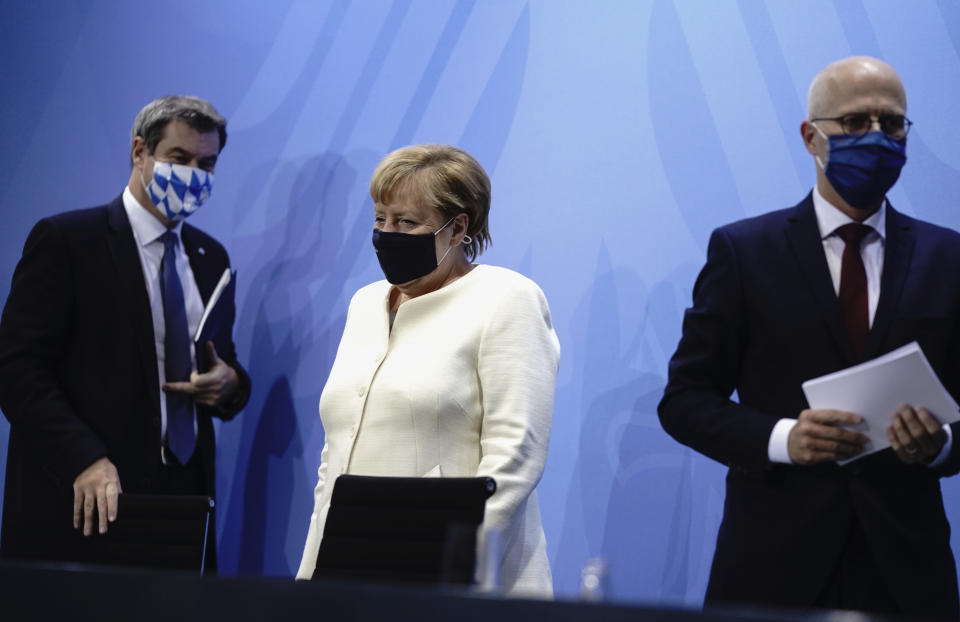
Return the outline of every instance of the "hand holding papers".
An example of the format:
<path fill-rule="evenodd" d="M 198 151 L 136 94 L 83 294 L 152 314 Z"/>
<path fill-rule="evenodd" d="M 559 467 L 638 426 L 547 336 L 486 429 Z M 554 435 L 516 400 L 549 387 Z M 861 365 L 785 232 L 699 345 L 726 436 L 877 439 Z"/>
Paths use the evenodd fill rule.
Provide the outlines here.
<path fill-rule="evenodd" d="M 227 267 L 224 271 L 205 308 L 194 339 L 197 362 L 197 371 L 203 373 L 209 370 L 212 364 L 207 354 L 205 343 L 218 333 L 222 325 L 233 321 L 227 316 L 230 303 L 234 298 L 236 274 Z M 221 300 L 228 301 L 220 305 Z"/>
<path fill-rule="evenodd" d="M 834 409 L 852 412 L 861 415 L 864 420 L 856 429 L 870 438 L 863 451 L 851 461 L 890 446 L 886 433 L 892 415 L 903 404 L 926 408 L 942 423 L 951 423 L 960 420 L 957 404 L 938 379 L 918 344 L 913 342 L 876 359 L 834 373 L 804 382 L 802 387 L 810 407 L 816 409 Z"/>
<path fill-rule="evenodd" d="M 189 381 L 167 382 L 162 385 L 162 391 L 182 393 L 191 396 L 195 403 L 210 406 L 222 404 L 234 394 L 239 382 L 237 371 L 219 358 L 214 345 L 215 337 L 231 330 L 233 318 L 232 308 L 235 286 L 235 274 L 226 269 L 208 301 L 194 339 L 194 349 L 196 357 L 196 371 L 191 373 Z"/>

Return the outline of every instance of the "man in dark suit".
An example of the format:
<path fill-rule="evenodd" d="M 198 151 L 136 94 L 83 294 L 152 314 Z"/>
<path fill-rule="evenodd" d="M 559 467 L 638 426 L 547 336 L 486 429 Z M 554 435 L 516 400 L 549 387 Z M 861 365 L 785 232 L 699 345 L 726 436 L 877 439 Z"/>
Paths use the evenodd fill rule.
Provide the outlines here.
<path fill-rule="evenodd" d="M 152 101 L 137 114 L 131 135 L 132 171 L 124 193 L 106 205 L 43 218 L 31 231 L 18 264 L 0 324 L 0 408 L 11 423 L 0 548 L 5 558 L 69 560 L 80 535 L 103 534 L 118 515 L 118 493 L 214 494 L 214 439 L 211 418 L 231 419 L 244 407 L 250 391 L 249 377 L 237 361 L 232 336 L 234 300 L 221 300 L 219 329 L 195 353 L 193 341 L 205 306 L 229 264 L 227 253 L 216 240 L 182 221 L 209 195 L 214 167 L 226 140 L 226 122 L 209 103 L 193 97 L 171 96 Z M 215 569 L 215 555 L 207 564 Z"/>
<path fill-rule="evenodd" d="M 710 239 L 707 261 L 694 286 L 693 306 L 685 313 L 682 337 L 670 364 L 668 384 L 658 410 L 663 427 L 677 440 L 728 466 L 726 498 L 705 604 L 743 603 L 802 608 L 844 608 L 918 616 L 958 617 L 957 576 L 938 478 L 958 472 L 960 461 L 951 430 L 918 404 L 900 406 L 886 431 L 891 447 L 838 467 L 837 461 L 859 455 L 867 439 L 854 429 L 861 419 L 857 413 L 810 409 L 800 386 L 804 381 L 862 362 L 916 340 L 947 389 L 960 399 L 960 234 L 902 215 L 884 199 L 905 161 L 906 95 L 898 75 L 886 64 L 873 58 L 853 57 L 831 64 L 816 77 L 810 88 L 808 116 L 799 129 L 818 170 L 816 187 L 799 205 L 718 228 Z"/>

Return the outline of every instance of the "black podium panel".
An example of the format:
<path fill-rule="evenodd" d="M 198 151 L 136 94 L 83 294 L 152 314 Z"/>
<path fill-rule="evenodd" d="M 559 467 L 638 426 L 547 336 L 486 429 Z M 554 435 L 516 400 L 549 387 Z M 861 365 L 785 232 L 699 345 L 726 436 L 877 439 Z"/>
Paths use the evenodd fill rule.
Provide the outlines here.
<path fill-rule="evenodd" d="M 845 620 L 868 622 L 879 620 L 866 615 L 832 612 L 805 614 L 787 611 L 739 610 L 704 612 L 648 606 L 512 599 L 475 595 L 463 588 L 405 588 L 362 583 L 339 583 L 274 579 L 200 577 L 174 572 L 92 571 L 0 563 L 0 614 L 4 620 L 46 620 L 74 622 L 120 620 L 151 622 L 228 620 L 234 622 L 273 620 L 323 620 L 341 622 L 412 620 L 419 622 L 655 622 L 757 622 L 770 621 L 823 622 Z"/>

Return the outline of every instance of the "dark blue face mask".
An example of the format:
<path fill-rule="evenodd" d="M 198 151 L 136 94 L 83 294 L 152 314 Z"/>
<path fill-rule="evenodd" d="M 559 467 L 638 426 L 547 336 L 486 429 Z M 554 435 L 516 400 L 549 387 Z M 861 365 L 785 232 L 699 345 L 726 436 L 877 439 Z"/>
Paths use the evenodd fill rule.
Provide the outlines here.
<path fill-rule="evenodd" d="M 899 177 L 906 160 L 905 149 L 906 139 L 893 139 L 881 131 L 871 131 L 861 135 L 837 135 L 827 136 L 816 128 L 829 142 L 826 167 L 817 155 L 816 159 L 830 183 L 839 195 L 854 208 L 865 210 L 876 208 Z"/>
<path fill-rule="evenodd" d="M 414 234 L 395 232 L 385 232 L 374 227 L 372 238 L 373 245 L 376 251 L 378 260 L 386 278 L 392 284 L 402 284 L 424 276 L 436 269 L 453 247 L 449 247 L 438 262 L 436 258 L 435 236 L 447 226 L 455 218 L 451 219 L 434 233 Z"/>

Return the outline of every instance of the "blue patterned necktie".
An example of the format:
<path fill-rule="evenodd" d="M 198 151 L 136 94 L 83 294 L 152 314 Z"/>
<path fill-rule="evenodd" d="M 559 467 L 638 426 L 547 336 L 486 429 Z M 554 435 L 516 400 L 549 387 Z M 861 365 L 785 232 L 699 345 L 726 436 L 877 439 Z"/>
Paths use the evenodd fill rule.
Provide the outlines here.
<path fill-rule="evenodd" d="M 176 269 L 176 246 L 178 239 L 175 233 L 168 231 L 161 236 L 164 244 L 164 252 L 160 268 L 161 292 L 165 322 L 165 374 L 167 382 L 188 381 L 192 370 L 190 343 L 182 285 Z M 186 464 L 193 452 L 195 444 L 195 435 L 193 421 L 193 402 L 189 395 L 171 392 L 166 394 L 167 413 L 167 446 L 182 464 Z"/>

